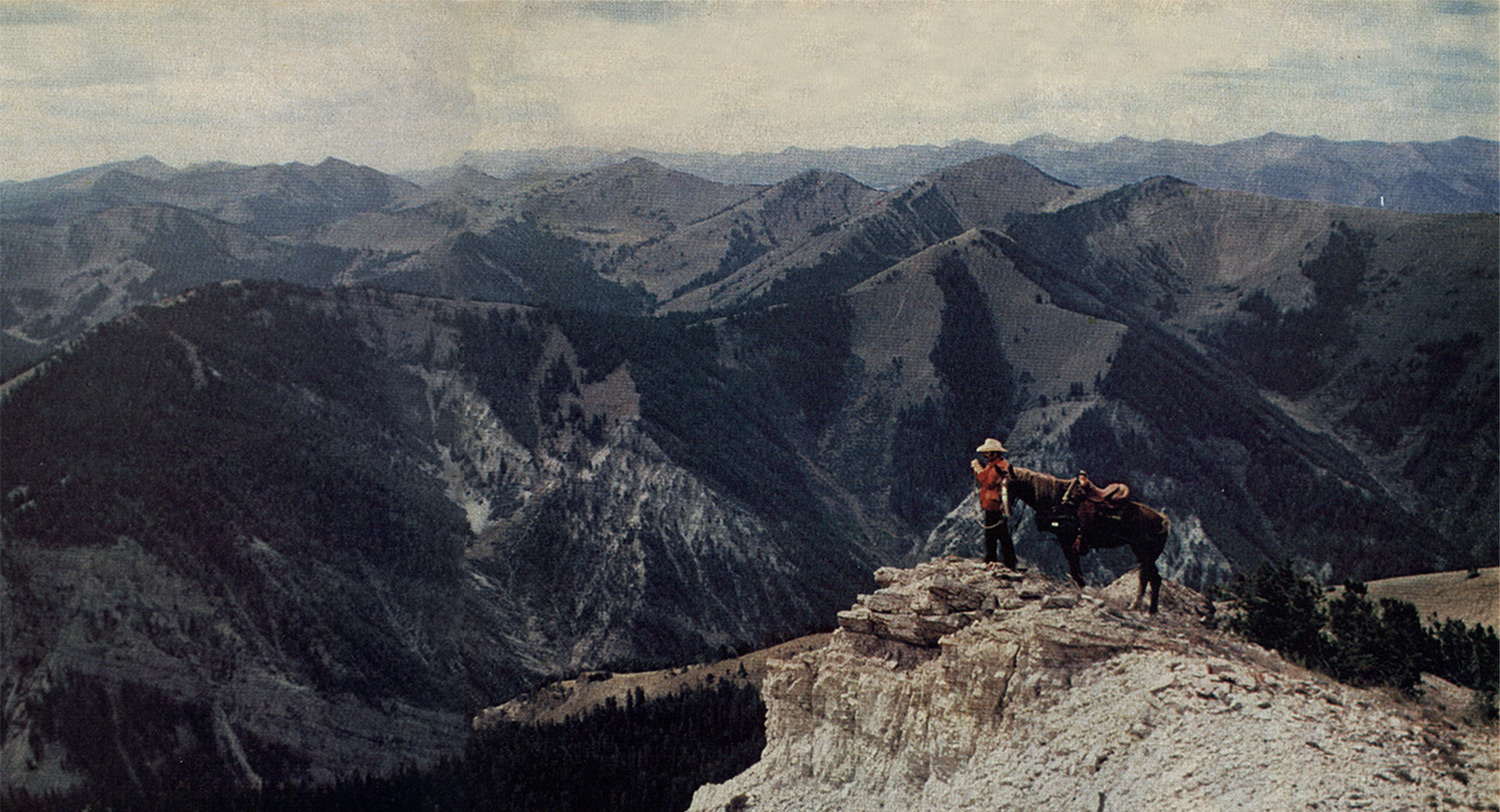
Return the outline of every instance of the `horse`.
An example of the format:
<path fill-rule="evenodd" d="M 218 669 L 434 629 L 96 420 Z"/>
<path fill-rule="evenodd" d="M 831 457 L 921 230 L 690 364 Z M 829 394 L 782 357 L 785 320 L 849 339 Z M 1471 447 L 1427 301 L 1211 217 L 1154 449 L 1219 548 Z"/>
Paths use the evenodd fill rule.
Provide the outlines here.
<path fill-rule="evenodd" d="M 1080 559 L 1083 551 L 1072 544 L 1079 537 L 1090 548 L 1113 548 L 1129 545 L 1138 563 L 1139 591 L 1131 608 L 1137 608 L 1149 585 L 1151 591 L 1149 613 L 1157 613 L 1162 578 L 1156 563 L 1166 545 L 1170 523 L 1165 515 L 1141 503 L 1126 499 L 1129 490 L 1121 485 L 1100 489 L 1092 485 L 1084 474 L 1071 479 L 1064 479 L 1012 465 L 1005 483 L 1008 504 L 1018 500 L 1033 509 L 1038 530 L 1055 535 L 1067 560 L 1071 578 L 1080 589 L 1087 585 L 1082 573 Z"/>

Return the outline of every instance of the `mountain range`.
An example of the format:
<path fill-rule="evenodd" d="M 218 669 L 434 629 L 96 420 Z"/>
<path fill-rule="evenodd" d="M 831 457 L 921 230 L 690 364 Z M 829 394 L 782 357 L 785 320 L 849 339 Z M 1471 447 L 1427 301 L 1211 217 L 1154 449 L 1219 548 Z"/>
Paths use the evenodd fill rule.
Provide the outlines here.
<path fill-rule="evenodd" d="M 1497 563 L 1497 216 L 1492 212 L 1421 214 L 1203 187 L 1171 176 L 1095 188 L 1067 182 L 1011 155 L 994 154 L 938 169 L 890 190 L 813 168 L 772 183 L 723 183 L 637 157 L 598 167 L 497 177 L 471 168 L 421 186 L 337 161 L 279 167 L 115 165 L 6 188 L 0 201 L 0 312 L 6 380 L 0 387 L 5 732 L 0 757 L 8 785 L 38 791 L 101 782 L 167 788 L 210 777 L 247 786 L 385 772 L 457 753 L 466 716 L 550 675 L 616 664 L 671 664 L 788 638 L 817 626 L 864 588 L 874 567 L 979 552 L 968 457 L 985 436 L 1002 437 L 1017 465 L 1123 483 L 1173 521 L 1162 570 L 1176 582 L 1206 589 L 1265 559 L 1288 557 L 1334 582 Z M 1022 558 L 1060 572 L 1062 556 L 1024 514 L 1013 521 Z M 1131 562 L 1100 552 L 1086 558 L 1090 578 L 1111 578 Z"/>
<path fill-rule="evenodd" d="M 1123 136 L 1107 142 L 1078 142 L 1046 133 L 1006 145 L 966 139 L 948 144 L 826 150 L 791 148 L 776 153 L 665 153 L 641 150 L 604 151 L 573 148 L 468 153 L 453 167 L 409 173 L 410 178 L 425 183 L 466 167 L 503 177 L 526 172 L 587 169 L 639 157 L 725 184 L 769 184 L 811 169 L 833 170 L 880 189 L 898 189 L 938 169 L 1001 153 L 1019 157 L 1051 175 L 1082 187 L 1115 187 L 1166 174 L 1205 187 L 1257 193 L 1280 197 L 1427 213 L 1500 210 L 1500 153 L 1495 142 L 1467 137 L 1438 142 L 1340 142 L 1313 136 L 1274 134 L 1210 145 L 1174 140 L 1145 141 Z"/>

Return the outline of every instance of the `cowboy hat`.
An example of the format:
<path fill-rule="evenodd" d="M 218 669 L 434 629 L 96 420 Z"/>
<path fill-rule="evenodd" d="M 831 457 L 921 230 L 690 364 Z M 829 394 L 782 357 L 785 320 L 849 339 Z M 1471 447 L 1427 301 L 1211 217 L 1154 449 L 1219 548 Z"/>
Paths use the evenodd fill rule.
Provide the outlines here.
<path fill-rule="evenodd" d="M 1004 446 L 997 440 L 993 438 L 988 438 L 975 450 L 980 453 L 995 452 L 1002 453 L 1006 453 Z"/>

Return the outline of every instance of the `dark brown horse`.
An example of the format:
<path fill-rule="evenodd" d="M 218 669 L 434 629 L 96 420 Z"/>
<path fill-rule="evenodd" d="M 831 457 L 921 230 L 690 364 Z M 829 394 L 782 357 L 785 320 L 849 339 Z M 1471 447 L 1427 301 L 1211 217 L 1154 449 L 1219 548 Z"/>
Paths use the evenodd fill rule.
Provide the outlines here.
<path fill-rule="evenodd" d="M 1139 605 L 1148 585 L 1151 589 L 1149 611 L 1156 614 L 1162 579 L 1156 563 L 1166 544 L 1170 522 L 1163 514 L 1139 502 L 1118 499 L 1087 505 L 1084 500 L 1104 496 L 1083 477 L 1063 479 L 1013 466 L 1006 487 L 1010 503 L 1020 501 L 1033 508 L 1039 530 L 1054 534 L 1065 554 L 1072 580 L 1081 588 L 1087 585 L 1081 570 L 1080 558 L 1083 551 L 1074 546 L 1074 541 L 1080 537 L 1087 548 L 1113 548 L 1129 545 L 1139 565 L 1139 584 L 1135 605 Z M 1084 506 L 1084 520 L 1080 528 L 1080 506 Z"/>

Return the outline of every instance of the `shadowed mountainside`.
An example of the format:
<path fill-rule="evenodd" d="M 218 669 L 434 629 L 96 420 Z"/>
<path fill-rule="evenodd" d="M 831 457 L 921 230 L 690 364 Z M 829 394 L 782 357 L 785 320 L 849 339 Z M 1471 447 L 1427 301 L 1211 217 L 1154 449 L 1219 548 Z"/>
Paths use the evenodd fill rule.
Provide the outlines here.
<path fill-rule="evenodd" d="M 382 771 L 451 754 L 461 745 L 461 708 L 513 692 L 541 674 L 611 663 L 674 663 L 801 629 L 856 587 L 880 553 L 855 541 L 836 522 L 842 511 L 770 420 L 778 395 L 739 384 L 712 360 L 712 336 L 666 322 L 609 320 L 367 292 L 333 294 L 248 281 L 207 288 L 99 327 L 69 352 L 6 384 L 0 427 L 6 442 L 4 525 L 6 739 L 2 748 L 8 783 L 40 789 L 90 779 L 164 788 L 212 774 L 243 784 Z"/>
<path fill-rule="evenodd" d="M 92 212 L 59 224 L 42 225 L 0 219 L 0 329 L 4 329 L 2 369 L 6 377 L 67 343 L 92 326 L 125 314 L 134 308 L 203 284 L 233 279 L 273 278 L 321 285 L 348 261 L 347 252 L 316 245 L 290 245 L 261 237 L 229 223 L 185 209 L 157 204 L 130 204 Z"/>

